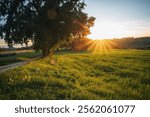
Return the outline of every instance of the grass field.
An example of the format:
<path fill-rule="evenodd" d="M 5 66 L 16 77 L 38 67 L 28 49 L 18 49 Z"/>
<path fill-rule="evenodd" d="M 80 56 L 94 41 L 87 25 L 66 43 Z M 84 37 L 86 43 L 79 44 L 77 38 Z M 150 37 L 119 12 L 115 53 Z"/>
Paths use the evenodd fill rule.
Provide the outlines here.
<path fill-rule="evenodd" d="M 22 52 L 15 54 L 17 55 L 8 56 L 4 57 L 0 57 L 0 66 L 2 66 L 17 62 L 24 61 L 25 60 L 34 58 L 39 56 L 42 54 L 40 52 L 36 53 L 32 51 L 30 52 L 26 52 L 20 53 Z"/>
<path fill-rule="evenodd" d="M 98 53 L 92 54 L 87 52 L 77 53 L 70 52 L 66 53 L 57 54 L 53 57 L 54 61 L 50 60 L 49 58 L 41 59 L 32 62 L 24 66 L 16 68 L 5 73 L 0 73 L 0 99 L 76 99 L 136 99 L 150 99 L 150 50 L 110 50 L 106 51 L 101 51 Z"/>

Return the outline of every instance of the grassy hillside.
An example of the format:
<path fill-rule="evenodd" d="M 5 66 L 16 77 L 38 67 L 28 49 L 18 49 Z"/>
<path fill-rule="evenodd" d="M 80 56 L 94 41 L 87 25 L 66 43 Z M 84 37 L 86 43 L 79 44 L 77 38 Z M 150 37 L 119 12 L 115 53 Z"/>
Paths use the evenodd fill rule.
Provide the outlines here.
<path fill-rule="evenodd" d="M 150 99 L 150 51 L 148 50 L 142 51 L 144 50 L 111 50 L 107 51 L 101 51 L 97 54 L 85 53 L 70 53 L 56 54 L 53 61 L 48 58 L 42 59 L 32 62 L 29 64 L 9 71 L 5 73 L 0 74 L 0 99 Z"/>

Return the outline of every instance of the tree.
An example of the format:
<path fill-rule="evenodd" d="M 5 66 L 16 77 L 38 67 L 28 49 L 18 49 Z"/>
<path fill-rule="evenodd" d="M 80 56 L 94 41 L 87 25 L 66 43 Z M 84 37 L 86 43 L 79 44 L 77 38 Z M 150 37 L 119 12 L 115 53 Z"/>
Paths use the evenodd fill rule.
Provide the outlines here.
<path fill-rule="evenodd" d="M 94 25 L 94 22 L 95 18 L 93 17 L 88 17 L 88 14 L 84 13 L 83 11 L 86 5 L 85 6 L 84 0 L 1 0 L 0 3 L 0 22 L 4 22 L 0 24 L 0 38 L 5 39 L 9 46 L 10 45 L 18 44 L 22 44 L 27 42 L 27 40 L 32 40 L 33 44 L 35 50 L 42 50 L 43 56 L 44 57 L 48 56 L 53 54 L 55 48 L 59 47 L 59 45 L 70 40 L 71 39 L 80 39 L 87 36 L 90 32 L 90 27 Z"/>

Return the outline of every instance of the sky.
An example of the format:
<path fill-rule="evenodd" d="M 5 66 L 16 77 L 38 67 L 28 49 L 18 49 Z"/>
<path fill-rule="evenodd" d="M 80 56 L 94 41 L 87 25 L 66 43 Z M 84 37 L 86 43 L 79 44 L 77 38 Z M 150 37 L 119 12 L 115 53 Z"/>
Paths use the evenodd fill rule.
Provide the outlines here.
<path fill-rule="evenodd" d="M 150 36 L 150 0 L 85 0 L 85 2 L 87 6 L 85 9 L 85 12 L 88 13 L 89 16 L 93 16 L 96 18 L 95 25 L 95 26 L 91 28 L 91 34 L 87 37 L 94 39 L 110 39 L 114 38 L 131 37 L 137 37 Z M 3 40 L 0 40 L 0 46 L 6 45 Z"/>
<path fill-rule="evenodd" d="M 86 5 L 85 12 L 88 13 L 89 16 L 93 16 L 96 18 L 95 25 L 95 26 L 91 28 L 91 34 L 87 37 L 94 39 L 107 39 L 114 38 L 131 37 L 135 37 L 150 36 L 150 0 L 85 0 Z"/>

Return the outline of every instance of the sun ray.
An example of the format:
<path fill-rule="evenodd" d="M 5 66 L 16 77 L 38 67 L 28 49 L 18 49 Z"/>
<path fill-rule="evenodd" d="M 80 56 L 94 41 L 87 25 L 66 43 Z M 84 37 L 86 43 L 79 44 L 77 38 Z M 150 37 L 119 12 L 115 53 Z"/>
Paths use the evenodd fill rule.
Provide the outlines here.
<path fill-rule="evenodd" d="M 74 46 L 74 49 L 78 51 L 88 51 L 92 53 L 93 54 L 97 54 L 102 53 L 107 54 L 109 50 L 116 48 L 120 48 L 118 47 L 121 46 L 116 44 L 118 43 L 114 43 L 113 40 L 97 40 L 83 39 L 84 40 L 77 41 Z"/>

